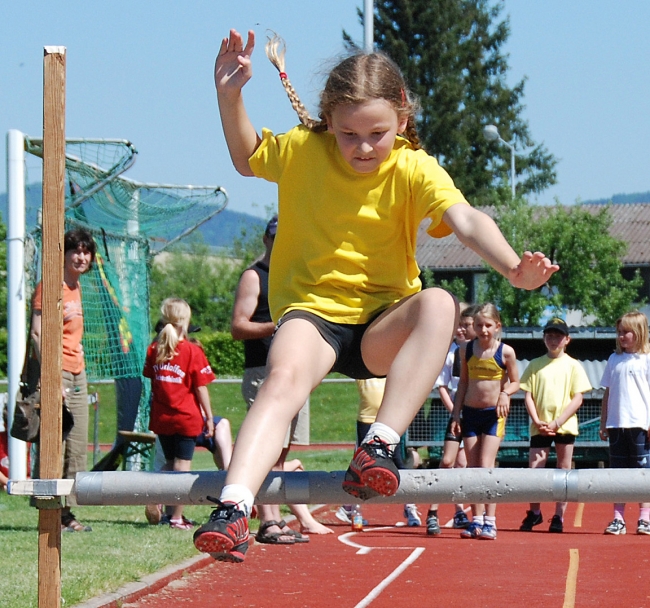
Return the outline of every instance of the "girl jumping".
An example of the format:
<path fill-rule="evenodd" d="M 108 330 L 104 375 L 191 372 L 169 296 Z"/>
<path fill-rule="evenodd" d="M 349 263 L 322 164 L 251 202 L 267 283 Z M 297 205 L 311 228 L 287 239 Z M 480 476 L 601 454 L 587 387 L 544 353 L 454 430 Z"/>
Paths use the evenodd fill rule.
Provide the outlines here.
<path fill-rule="evenodd" d="M 452 433 L 462 435 L 469 467 L 493 468 L 501 440 L 505 432 L 505 424 L 509 409 L 511 396 L 519 390 L 519 377 L 514 349 L 498 340 L 501 327 L 500 315 L 496 307 L 489 302 L 478 307 L 474 317 L 475 339 L 460 346 L 461 373 L 453 411 Z M 473 520 L 468 528 L 461 531 L 461 538 L 478 538 L 486 540 L 495 540 L 497 535 L 496 520 L 496 504 L 473 504 L 472 508 Z"/>
<path fill-rule="evenodd" d="M 611 468 L 650 468 L 650 345 L 648 341 L 648 321 L 643 313 L 636 311 L 624 315 L 616 321 L 617 338 L 616 351 L 608 360 L 601 383 L 605 388 L 602 404 L 600 431 L 601 440 L 609 440 Z M 625 503 L 615 503 L 614 508 L 614 518 L 605 530 L 605 534 L 619 535 L 626 534 L 625 513 Z M 640 513 L 636 533 L 650 536 L 650 503 L 640 503 Z"/>
<path fill-rule="evenodd" d="M 215 81 L 223 131 L 234 166 L 241 175 L 260 177 L 279 184 L 279 223 L 270 265 L 269 298 L 272 317 L 277 327 L 268 358 L 268 374 L 240 430 L 224 488 L 209 521 L 194 533 L 194 546 L 220 560 L 242 562 L 248 545 L 248 517 L 257 491 L 280 454 L 286 429 L 312 390 L 333 370 L 354 378 L 387 377 L 386 386 L 378 416 L 354 456 L 342 486 L 349 494 L 360 499 L 396 493 L 400 478 L 391 458 L 392 450 L 427 397 L 441 369 L 458 320 L 458 303 L 448 292 L 435 288 L 422 290 L 415 255 L 417 229 L 428 218 L 430 236 L 442 237 L 452 233 L 518 287 L 535 290 L 559 269 L 541 253 L 516 255 L 490 217 L 469 206 L 446 172 L 419 145 L 415 127 L 416 103 L 396 65 L 382 53 L 358 53 L 343 60 L 331 71 L 320 98 L 319 119 L 310 118 L 284 71 L 284 48 L 272 39 L 266 51 L 280 72 L 281 81 L 302 124 L 279 136 L 264 128 L 260 137 L 246 113 L 241 91 L 252 75 L 253 31 L 245 42 L 235 29 L 221 44 L 215 67 Z"/>

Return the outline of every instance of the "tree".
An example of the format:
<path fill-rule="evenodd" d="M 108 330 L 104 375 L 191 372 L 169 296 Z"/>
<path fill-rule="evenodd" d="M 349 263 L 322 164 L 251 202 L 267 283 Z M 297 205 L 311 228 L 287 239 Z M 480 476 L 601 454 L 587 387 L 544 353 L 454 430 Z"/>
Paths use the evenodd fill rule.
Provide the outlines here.
<path fill-rule="evenodd" d="M 187 301 L 192 310 L 192 323 L 213 331 L 230 331 L 230 322 L 235 292 L 241 273 L 255 258 L 261 254 L 262 242 L 261 230 L 253 229 L 236 240 L 229 255 L 218 256 L 211 254 L 209 246 L 198 236 L 191 239 L 187 245 L 179 246 L 172 250 L 167 260 L 152 266 L 150 294 L 151 318 L 154 324 L 160 316 L 160 304 L 166 297 L 179 297 Z"/>
<path fill-rule="evenodd" d="M 377 48 L 389 55 L 401 68 L 412 91 L 419 97 L 421 108 L 417 124 L 423 147 L 440 161 L 469 200 L 478 205 L 494 204 L 503 193 L 509 193 L 510 150 L 497 142 L 486 141 L 481 130 L 488 124 L 496 124 L 502 138 L 516 145 L 517 192 L 521 195 L 541 191 L 556 182 L 555 166 L 558 161 L 540 144 L 534 144 L 527 123 L 522 117 L 525 78 L 510 89 L 506 84 L 507 58 L 500 50 L 510 34 L 508 19 L 500 21 L 501 3 L 492 6 L 488 0 L 374 0 L 374 37 Z M 345 41 L 354 47 L 351 37 L 343 32 Z"/>
<path fill-rule="evenodd" d="M 608 206 L 594 214 L 579 206 L 532 207 L 520 199 L 498 209 L 495 219 L 507 239 L 516 251 L 544 251 L 553 262 L 560 265 L 561 271 L 553 275 L 545 288 L 530 292 L 513 288 L 504 277 L 492 270 L 488 272 L 485 298 L 496 303 L 500 309 L 504 325 L 537 325 L 547 306 L 557 309 L 579 309 L 586 315 L 595 315 L 597 325 L 612 325 L 618 317 L 630 309 L 638 299 L 642 278 L 638 275 L 628 282 L 621 274 L 622 261 L 627 245 L 610 234 L 612 220 Z"/>

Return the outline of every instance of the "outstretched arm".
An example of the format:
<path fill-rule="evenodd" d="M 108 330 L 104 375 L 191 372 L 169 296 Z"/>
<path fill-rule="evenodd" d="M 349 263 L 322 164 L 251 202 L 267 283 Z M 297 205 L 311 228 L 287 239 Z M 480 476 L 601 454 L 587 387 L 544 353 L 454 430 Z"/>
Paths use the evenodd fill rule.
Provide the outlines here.
<path fill-rule="evenodd" d="M 451 228 L 461 242 L 479 255 L 498 272 L 507 278 L 513 286 L 530 290 L 535 289 L 546 283 L 553 273 L 559 270 L 559 266 L 554 264 L 542 253 L 525 252 L 520 259 L 507 242 L 495 222 L 486 214 L 465 204 L 455 204 L 445 212 L 443 219 Z"/>
<path fill-rule="evenodd" d="M 242 89 L 252 75 L 252 66 L 251 57 L 254 47 L 254 31 L 249 31 L 245 48 L 242 37 L 236 30 L 232 29 L 229 37 L 222 40 L 220 49 L 216 59 L 214 75 L 222 126 L 229 151 L 235 169 L 244 176 L 254 176 L 247 161 L 257 148 L 261 141 L 246 112 L 243 100 Z"/>

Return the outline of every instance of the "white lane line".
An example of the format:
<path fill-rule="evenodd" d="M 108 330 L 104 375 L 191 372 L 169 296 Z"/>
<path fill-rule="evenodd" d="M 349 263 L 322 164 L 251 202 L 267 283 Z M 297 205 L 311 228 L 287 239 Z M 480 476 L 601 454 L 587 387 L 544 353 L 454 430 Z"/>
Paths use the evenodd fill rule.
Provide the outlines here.
<path fill-rule="evenodd" d="M 375 587 L 371 591 L 364 599 L 355 606 L 355 608 L 363 608 L 367 606 L 376 599 L 387 586 L 394 580 L 425 551 L 424 547 L 395 547 L 382 547 L 380 546 L 370 547 L 359 544 L 350 539 L 363 532 L 349 532 L 338 537 L 339 541 L 351 547 L 358 549 L 356 555 L 361 555 L 366 554 L 373 550 L 407 550 L 411 551 L 410 555 L 389 575 L 385 578 Z M 372 528 L 372 532 L 384 530 L 393 529 L 393 525 L 384 527 Z"/>
<path fill-rule="evenodd" d="M 374 601 L 389 584 L 394 580 L 410 565 L 426 550 L 422 547 L 415 548 L 408 558 L 386 578 L 381 582 L 360 602 L 354 608 L 364 608 Z"/>

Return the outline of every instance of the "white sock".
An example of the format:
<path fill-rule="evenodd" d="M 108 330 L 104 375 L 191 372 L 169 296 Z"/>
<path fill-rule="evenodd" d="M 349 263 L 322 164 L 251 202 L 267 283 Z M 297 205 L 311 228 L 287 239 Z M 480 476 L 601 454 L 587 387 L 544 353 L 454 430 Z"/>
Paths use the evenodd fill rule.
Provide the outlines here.
<path fill-rule="evenodd" d="M 390 427 L 382 423 L 376 422 L 372 423 L 363 443 L 371 442 L 376 436 L 391 446 L 391 450 L 400 440 L 400 435 Z"/>
<path fill-rule="evenodd" d="M 485 516 L 484 519 L 484 523 L 489 524 L 491 524 L 496 530 L 496 516 Z"/>
<path fill-rule="evenodd" d="M 251 510 L 254 503 L 254 497 L 251 491 L 246 486 L 239 484 L 230 484 L 223 487 L 220 498 L 221 502 L 228 502 L 237 504 L 239 509 L 245 512 L 246 517 L 250 517 Z"/>

